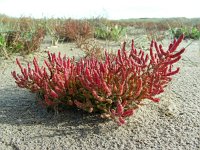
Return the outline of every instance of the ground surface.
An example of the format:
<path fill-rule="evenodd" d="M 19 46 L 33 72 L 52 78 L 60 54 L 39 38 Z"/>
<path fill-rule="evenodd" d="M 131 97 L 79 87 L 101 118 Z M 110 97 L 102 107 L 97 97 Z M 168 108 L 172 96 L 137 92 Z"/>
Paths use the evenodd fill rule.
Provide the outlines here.
<path fill-rule="evenodd" d="M 96 149 L 103 149 L 112 150 L 121 149 L 134 150 L 139 149 L 146 150 L 151 149 L 170 150 L 174 149 L 187 150 L 196 150 L 200 149 L 200 63 L 200 41 L 195 41 L 187 48 L 187 52 L 184 54 L 183 59 L 178 65 L 182 67 L 180 74 L 175 76 L 172 84 L 166 89 L 165 94 L 161 95 L 161 102 L 157 104 L 150 103 L 137 111 L 128 121 L 127 125 L 119 127 L 112 121 L 105 121 L 100 119 L 95 115 L 90 115 L 81 111 L 71 110 L 63 114 L 58 114 L 48 113 L 35 102 L 35 95 L 30 93 L 26 90 L 21 89 L 16 86 L 10 74 L 12 70 L 16 69 L 14 62 L 15 57 L 11 60 L 1 60 L 0 65 L 0 150 L 16 150 L 47 149 L 51 150 L 58 149 Z M 81 51 L 77 50 L 73 44 L 64 44 L 57 47 L 50 47 L 49 50 L 56 52 L 61 51 L 69 56 L 75 55 L 76 57 L 84 55 Z M 43 60 L 46 56 L 45 52 L 35 53 L 39 60 Z M 32 57 L 31 55 L 24 59 L 24 65 Z M 165 40 L 164 44 L 166 47 L 170 40 Z M 186 46 L 189 42 L 183 42 L 182 46 Z M 43 47 L 48 46 L 47 42 Z"/>

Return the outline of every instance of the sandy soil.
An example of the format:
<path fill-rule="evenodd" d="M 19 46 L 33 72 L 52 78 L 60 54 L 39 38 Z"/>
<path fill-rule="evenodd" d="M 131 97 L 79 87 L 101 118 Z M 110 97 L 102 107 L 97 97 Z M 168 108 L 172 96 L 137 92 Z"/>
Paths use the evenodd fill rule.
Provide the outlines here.
<path fill-rule="evenodd" d="M 0 150 L 25 150 L 40 149 L 45 150 L 64 149 L 68 150 L 81 149 L 102 149 L 113 150 L 120 149 L 135 150 L 139 149 L 146 150 L 150 149 L 155 150 L 170 150 L 174 149 L 187 150 L 196 150 L 200 149 L 200 61 L 200 41 L 194 41 L 187 49 L 187 51 L 184 55 L 182 60 L 178 65 L 182 67 L 181 72 L 175 76 L 172 84 L 168 86 L 165 93 L 161 95 L 161 102 L 157 104 L 153 103 L 149 103 L 140 109 L 130 118 L 125 126 L 118 127 L 113 121 L 106 121 L 99 118 L 94 114 L 90 114 L 76 110 L 70 110 L 65 113 L 56 114 L 48 112 L 39 106 L 35 101 L 35 95 L 30 93 L 26 90 L 21 89 L 16 86 L 10 74 L 12 70 L 17 69 L 14 60 L 16 56 L 9 60 L 1 60 L 0 63 Z M 69 43 L 49 48 L 52 52 L 56 52 L 61 51 L 69 56 L 75 55 L 77 57 L 84 56 L 83 52 L 75 48 L 74 43 Z M 42 61 L 46 56 L 44 48 L 50 45 L 46 42 L 43 46 L 43 51 L 39 53 L 34 54 Z M 24 59 L 20 57 L 25 64 L 32 59 L 33 55 L 29 55 Z M 119 43 L 109 43 L 110 45 L 118 48 Z M 164 44 L 166 47 L 170 40 L 165 40 Z M 181 46 L 186 46 L 189 42 L 184 42 Z"/>

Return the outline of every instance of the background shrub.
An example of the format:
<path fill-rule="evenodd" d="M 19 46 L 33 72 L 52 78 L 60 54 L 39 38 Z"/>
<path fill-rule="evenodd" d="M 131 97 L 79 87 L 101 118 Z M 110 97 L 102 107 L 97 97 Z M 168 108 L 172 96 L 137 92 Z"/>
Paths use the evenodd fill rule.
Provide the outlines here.
<path fill-rule="evenodd" d="M 95 38 L 101 39 L 104 40 L 112 40 L 116 41 L 120 39 L 123 36 L 125 36 L 126 31 L 124 27 L 117 25 L 112 26 L 112 25 L 101 24 L 95 28 Z"/>
<path fill-rule="evenodd" d="M 195 39 L 195 40 L 200 38 L 200 31 L 195 27 L 184 27 L 180 28 L 176 28 L 170 29 L 170 31 L 172 35 L 173 38 L 177 38 L 181 35 L 183 34 L 185 35 L 185 39 Z"/>
<path fill-rule="evenodd" d="M 54 25 L 55 35 L 61 39 L 65 41 L 75 41 L 80 38 L 87 39 L 91 37 L 93 37 L 93 28 L 88 21 L 84 20 L 78 20 L 68 19 L 68 20 L 58 23 L 60 24 Z"/>

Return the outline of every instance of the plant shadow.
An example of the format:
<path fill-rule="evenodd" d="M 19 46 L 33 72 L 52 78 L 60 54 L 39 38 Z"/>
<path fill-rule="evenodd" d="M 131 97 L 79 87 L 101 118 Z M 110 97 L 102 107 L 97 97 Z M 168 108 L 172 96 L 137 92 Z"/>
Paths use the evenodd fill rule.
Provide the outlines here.
<path fill-rule="evenodd" d="M 4 89 L 0 91 L 0 95 L 2 95 L 0 99 L 0 124 L 8 124 L 14 126 L 30 126 L 41 125 L 45 129 L 55 132 L 53 135 L 49 134 L 45 136 L 54 136 L 63 135 L 67 134 L 67 135 L 77 133 L 81 136 L 86 135 L 85 133 L 91 132 L 94 134 L 99 134 L 104 125 L 108 125 L 113 127 L 114 122 L 100 118 L 100 115 L 96 113 L 88 113 L 81 110 L 75 109 L 69 109 L 59 113 L 49 112 L 44 108 L 36 102 L 36 95 L 28 92 L 27 90 L 20 89 L 16 87 L 9 87 L 11 88 Z"/>

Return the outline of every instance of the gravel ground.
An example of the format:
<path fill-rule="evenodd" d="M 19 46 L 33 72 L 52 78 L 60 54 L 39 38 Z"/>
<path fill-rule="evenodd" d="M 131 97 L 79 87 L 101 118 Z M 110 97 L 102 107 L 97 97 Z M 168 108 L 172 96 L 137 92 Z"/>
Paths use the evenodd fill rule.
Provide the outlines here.
<path fill-rule="evenodd" d="M 118 127 L 113 121 L 106 121 L 99 118 L 94 114 L 90 114 L 77 110 L 70 110 L 65 113 L 53 114 L 55 113 L 49 113 L 41 107 L 35 102 L 36 96 L 30 93 L 26 90 L 17 88 L 10 74 L 12 70 L 16 69 L 16 66 L 12 60 L 1 60 L 0 63 L 0 150 L 29 150 L 36 149 L 48 150 L 61 149 L 68 150 L 80 149 L 87 150 L 91 149 L 100 150 L 104 149 L 111 150 L 121 149 L 134 150 L 140 149 L 145 150 L 173 150 L 199 150 L 200 148 L 200 73 L 200 41 L 195 41 L 187 48 L 187 52 L 184 54 L 183 59 L 178 65 L 182 67 L 180 73 L 174 77 L 173 83 L 169 85 L 165 93 L 161 96 L 161 102 L 157 104 L 151 103 L 142 107 L 128 120 L 126 125 Z M 59 51 L 65 52 L 69 56 L 74 55 L 78 56 L 83 55 L 79 50 L 75 49 L 74 44 L 64 44 L 57 47 L 50 47 L 49 49 L 54 52 Z M 41 60 L 45 57 L 44 52 L 40 52 L 35 55 Z M 33 57 L 30 54 L 27 58 L 23 59 L 25 64 Z M 186 46 L 188 43 L 184 42 L 182 46 Z M 167 39 L 164 43 L 167 47 Z"/>

